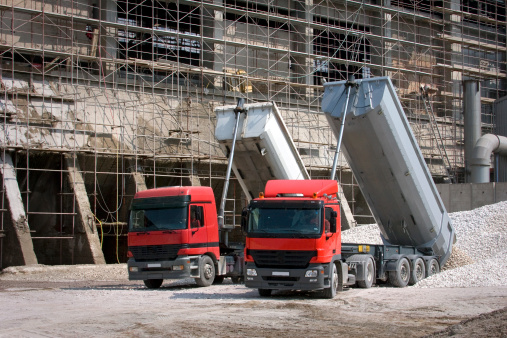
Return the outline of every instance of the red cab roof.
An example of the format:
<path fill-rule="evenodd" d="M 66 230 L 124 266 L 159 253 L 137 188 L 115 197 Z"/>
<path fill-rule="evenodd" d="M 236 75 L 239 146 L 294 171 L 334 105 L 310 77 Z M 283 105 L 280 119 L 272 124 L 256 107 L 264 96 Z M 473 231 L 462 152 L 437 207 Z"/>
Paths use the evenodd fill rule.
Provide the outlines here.
<path fill-rule="evenodd" d="M 150 198 L 155 197 L 178 196 L 191 195 L 191 201 L 214 201 L 214 195 L 212 190 L 210 187 L 192 186 L 174 186 L 172 187 L 164 187 L 146 190 L 135 193 L 135 198 Z"/>
<path fill-rule="evenodd" d="M 265 197 L 274 197 L 288 195 L 296 195 L 304 197 L 312 197 L 315 192 L 318 197 L 322 197 L 324 194 L 337 196 L 338 188 L 338 183 L 334 180 L 271 180 L 266 183 L 265 192 Z"/>

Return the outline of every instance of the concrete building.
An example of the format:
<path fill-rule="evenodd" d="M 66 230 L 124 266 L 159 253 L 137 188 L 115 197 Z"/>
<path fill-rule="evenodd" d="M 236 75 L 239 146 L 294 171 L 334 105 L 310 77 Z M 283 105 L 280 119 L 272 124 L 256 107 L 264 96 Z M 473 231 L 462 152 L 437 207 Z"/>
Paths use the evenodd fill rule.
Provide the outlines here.
<path fill-rule="evenodd" d="M 192 0 L 0 0 L 0 112 L 1 116 L 0 143 L 3 182 L 0 233 L 0 268 L 12 265 L 39 263 L 54 264 L 121 262 L 126 261 L 126 228 L 129 204 L 136 190 L 167 185 L 208 185 L 220 195 L 227 160 L 214 139 L 214 107 L 245 98 L 247 102 L 276 101 L 312 178 L 329 177 L 336 141 L 319 108 L 323 81 L 368 77 L 391 76 L 436 183 L 465 182 L 463 95 L 464 81 L 473 80 L 478 83 L 482 134 L 495 132 L 494 101 L 506 95 L 506 31 L 505 2 L 501 0 L 366 0 L 362 1 L 264 0 L 255 1 L 225 0 L 196 1 Z M 359 224 L 373 221 L 345 161 L 340 159 L 338 176 L 350 206 Z M 239 186 L 233 182 L 230 191 L 230 208 L 240 211 L 244 203 Z"/>

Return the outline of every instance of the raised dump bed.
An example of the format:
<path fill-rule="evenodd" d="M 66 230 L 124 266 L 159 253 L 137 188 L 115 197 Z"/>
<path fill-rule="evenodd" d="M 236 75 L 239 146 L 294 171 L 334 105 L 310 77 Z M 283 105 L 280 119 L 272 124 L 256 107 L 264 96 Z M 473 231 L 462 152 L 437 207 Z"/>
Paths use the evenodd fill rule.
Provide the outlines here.
<path fill-rule="evenodd" d="M 379 226 L 385 244 L 413 246 L 421 251 L 438 257 L 440 266 L 444 265 L 451 253 L 455 237 L 454 231 L 445 208 L 421 153 L 390 79 L 386 77 L 328 83 L 325 86 L 322 108 L 336 136 L 339 136 L 343 119 L 345 123 L 343 130 L 343 151 L 374 216 Z"/>
<path fill-rule="evenodd" d="M 259 192 L 263 191 L 267 181 L 274 179 L 310 179 L 308 174 L 292 139 L 276 105 L 269 102 L 267 103 L 260 103 L 244 104 L 244 111 L 239 116 L 239 124 L 233 164 L 232 168 L 245 194 L 249 200 L 258 196 Z M 215 111 L 217 119 L 215 136 L 224 152 L 228 158 L 231 149 L 236 116 L 235 111 L 236 105 L 217 107 Z"/>

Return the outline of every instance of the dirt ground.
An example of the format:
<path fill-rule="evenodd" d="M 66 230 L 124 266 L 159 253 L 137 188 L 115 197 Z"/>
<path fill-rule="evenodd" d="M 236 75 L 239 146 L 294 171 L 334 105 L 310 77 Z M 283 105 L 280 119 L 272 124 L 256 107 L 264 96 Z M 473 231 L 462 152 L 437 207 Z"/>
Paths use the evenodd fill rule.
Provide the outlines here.
<path fill-rule="evenodd" d="M 176 281 L 165 281 L 159 290 L 148 290 L 142 282 L 123 280 L 102 281 L 90 280 L 46 281 L 16 280 L 3 275 L 0 279 L 1 337 L 45 337 L 49 336 L 140 337 L 154 336 L 175 337 L 308 337 L 331 336 L 360 337 L 419 337 L 433 334 L 433 337 L 453 336 L 458 337 L 507 337 L 507 287 L 453 288 L 410 288 L 374 287 L 370 289 L 350 289 L 341 293 L 333 300 L 320 299 L 312 294 L 297 292 L 276 292 L 269 298 L 260 298 L 256 290 L 250 289 L 226 279 L 223 284 L 199 289 L 191 279 Z"/>

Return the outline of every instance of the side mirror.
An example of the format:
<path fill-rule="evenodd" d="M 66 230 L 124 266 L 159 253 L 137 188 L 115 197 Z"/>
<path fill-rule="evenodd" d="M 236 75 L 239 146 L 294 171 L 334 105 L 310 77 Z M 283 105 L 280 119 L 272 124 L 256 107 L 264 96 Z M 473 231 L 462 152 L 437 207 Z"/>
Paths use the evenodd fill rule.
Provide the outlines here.
<path fill-rule="evenodd" d="M 242 231 L 246 233 L 247 232 L 248 218 L 248 209 L 245 208 L 242 212 L 241 217 L 241 227 Z"/>
<path fill-rule="evenodd" d="M 332 233 L 336 233 L 337 229 L 337 227 L 336 220 L 338 215 L 336 211 L 332 211 L 331 213 L 330 226 L 330 232 Z"/>

